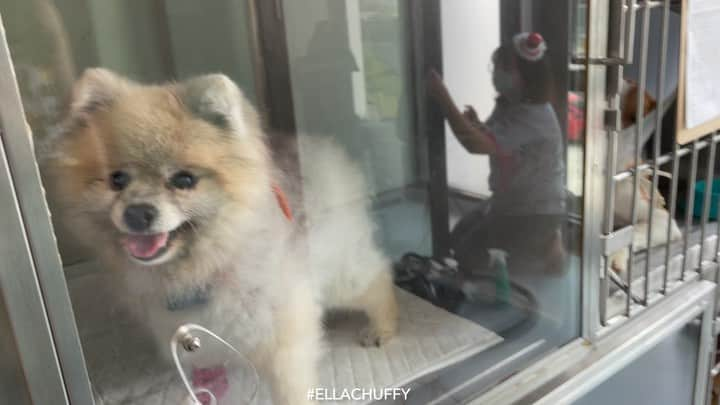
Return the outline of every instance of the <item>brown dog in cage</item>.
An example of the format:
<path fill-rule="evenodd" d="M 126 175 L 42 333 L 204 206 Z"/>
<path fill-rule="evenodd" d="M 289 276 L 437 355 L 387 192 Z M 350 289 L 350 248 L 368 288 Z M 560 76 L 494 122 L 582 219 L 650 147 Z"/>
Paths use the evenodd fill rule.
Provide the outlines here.
<path fill-rule="evenodd" d="M 640 90 L 638 85 L 635 81 L 625 80 L 621 95 L 621 121 L 623 129 L 627 128 L 636 124 L 638 102 L 637 104 L 638 94 Z M 657 104 L 654 98 L 652 98 L 648 92 L 644 90 L 644 94 L 642 102 L 643 106 L 643 117 L 655 110 Z"/>
<path fill-rule="evenodd" d="M 665 203 L 665 199 L 659 191 L 656 184 L 653 188 L 650 171 L 645 171 L 638 180 L 637 199 L 637 221 L 634 226 L 634 238 L 633 245 L 636 251 L 662 245 L 667 242 L 668 226 L 670 227 L 670 241 L 678 240 L 682 235 L 675 220 L 670 218 Z M 632 225 L 633 183 L 633 176 L 616 183 L 614 221 L 616 228 Z M 626 80 L 621 93 L 621 120 L 623 129 L 629 128 L 637 124 L 639 88 L 638 84 L 633 81 Z M 624 249 L 611 256 L 611 268 L 623 278 L 626 274 L 629 253 L 628 249 Z M 645 117 L 656 109 L 657 103 L 646 90 L 642 99 L 642 110 L 641 115 Z M 634 165 L 634 159 L 631 158 L 619 163 L 620 167 L 631 169 Z M 653 229 L 648 242 L 648 235 L 649 227 Z M 651 201 L 652 199 L 652 218 L 650 215 Z M 659 172 L 659 175 L 667 176 L 667 174 Z"/>

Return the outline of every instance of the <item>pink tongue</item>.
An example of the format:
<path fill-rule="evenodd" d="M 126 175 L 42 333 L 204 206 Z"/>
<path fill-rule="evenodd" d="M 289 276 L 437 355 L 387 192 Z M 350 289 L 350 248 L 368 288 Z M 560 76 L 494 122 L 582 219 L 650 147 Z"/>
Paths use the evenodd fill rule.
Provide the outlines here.
<path fill-rule="evenodd" d="M 166 246 L 169 234 L 166 232 L 148 235 L 128 235 L 122 242 L 126 250 L 133 256 L 142 259 L 147 259 L 151 258 L 157 254 L 159 250 Z"/>

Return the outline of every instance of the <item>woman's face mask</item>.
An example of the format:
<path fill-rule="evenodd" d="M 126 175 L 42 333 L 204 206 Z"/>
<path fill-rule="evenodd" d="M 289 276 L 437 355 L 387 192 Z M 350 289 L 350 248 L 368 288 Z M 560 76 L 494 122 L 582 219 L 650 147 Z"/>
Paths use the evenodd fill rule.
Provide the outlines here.
<path fill-rule="evenodd" d="M 519 100 L 521 95 L 520 89 L 516 86 L 513 74 L 497 67 L 493 71 L 493 76 L 492 78 L 494 86 L 499 93 L 510 100 Z"/>

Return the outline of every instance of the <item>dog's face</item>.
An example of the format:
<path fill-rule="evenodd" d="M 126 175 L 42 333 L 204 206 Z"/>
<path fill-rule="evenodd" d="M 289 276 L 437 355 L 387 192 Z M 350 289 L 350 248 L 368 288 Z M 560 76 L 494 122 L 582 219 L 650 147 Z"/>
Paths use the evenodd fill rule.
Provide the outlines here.
<path fill-rule="evenodd" d="M 61 140 L 52 173 L 55 189 L 78 236 L 94 249 L 111 250 L 141 265 L 157 266 L 185 258 L 195 253 L 199 241 L 216 240 L 221 249 L 229 223 L 240 220 L 268 186 L 266 152 L 256 117 L 236 86 L 224 76 L 212 75 L 195 78 L 183 83 L 161 86 L 144 86 L 119 77 L 107 71 L 94 69 L 85 73 L 76 86 L 67 132 Z"/>

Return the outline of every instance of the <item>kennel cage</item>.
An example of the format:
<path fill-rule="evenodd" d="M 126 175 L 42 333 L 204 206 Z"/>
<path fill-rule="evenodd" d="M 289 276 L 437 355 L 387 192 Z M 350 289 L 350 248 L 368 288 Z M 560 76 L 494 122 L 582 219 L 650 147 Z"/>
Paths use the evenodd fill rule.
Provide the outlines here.
<path fill-rule="evenodd" d="M 483 15 L 498 39 L 519 31 L 538 30 L 562 52 L 553 52 L 551 63 L 559 78 L 555 92 L 576 94 L 584 103 L 584 134 L 563 134 L 568 189 L 573 194 L 564 237 L 577 262 L 557 278 L 531 275 L 514 281 L 532 288 L 517 312 L 445 310 L 408 295 L 400 300 L 407 310 L 433 325 L 406 323 L 403 330 L 414 330 L 399 351 L 425 347 L 416 353 L 375 352 L 368 365 L 393 371 L 384 380 L 371 373 L 363 375 L 383 386 L 406 385 L 414 388 L 411 403 L 596 403 L 609 400 L 677 404 L 709 401 L 715 337 L 715 286 L 718 280 L 718 223 L 711 217 L 712 193 L 694 194 L 697 183 L 713 184 L 719 136 L 713 133 L 687 146 L 662 147 L 673 134 L 667 121 L 672 114 L 677 77 L 677 20 L 683 11 L 674 1 L 557 1 L 523 0 L 494 2 L 492 18 L 477 2 L 421 1 L 377 3 L 370 1 L 247 2 L 215 1 L 201 7 L 185 1 L 119 3 L 41 0 L 24 3 L 0 2 L 5 29 L 0 41 L 0 101 L 3 215 L 0 287 L 7 314 L 6 332 L 9 366 L 2 365 L 2 390 L 13 403 L 91 404 L 119 382 L 116 369 L 97 375 L 97 364 L 117 362 L 131 374 L 138 369 L 110 349 L 104 358 L 93 354 L 117 346 L 117 331 L 98 327 L 113 314 L 102 311 L 103 288 L 94 283 L 96 270 L 74 246 L 63 246 L 63 264 L 57 259 L 57 244 L 67 243 L 58 224 L 51 226 L 26 122 L 38 133 L 32 114 L 52 109 L 66 84 L 59 73 L 32 71 L 24 61 L 66 69 L 53 59 L 62 47 L 70 48 L 79 67 L 99 63 L 149 81 L 192 75 L 210 67 L 230 74 L 266 112 L 271 127 L 292 134 L 304 128 L 334 132 L 338 124 L 349 130 L 341 141 L 361 160 L 377 204 L 386 249 L 396 256 L 408 250 L 442 256 L 449 250 L 449 229 L 454 217 L 485 195 L 482 187 L 468 186 L 452 170 L 487 170 L 481 165 L 464 166 L 445 132 L 442 117 L 425 93 L 423 82 L 428 67 L 443 67 L 451 90 L 462 92 L 462 87 L 485 90 L 462 65 L 470 60 L 463 37 L 469 32 L 481 38 L 488 32 L 464 31 Z M 638 186 L 646 177 L 651 189 L 666 189 L 668 219 L 677 221 L 683 236 L 640 251 L 632 237 L 638 223 Z M 626 77 L 657 99 L 657 108 L 647 116 L 637 114 L 636 125 L 620 129 L 620 88 Z M 66 20 L 66 34 L 40 38 L 25 30 L 22 16 L 39 3 L 45 29 Z M 620 228 L 613 222 L 617 186 L 632 183 L 630 224 Z M 350 338 L 340 334 L 331 354 L 353 368 L 367 353 L 346 343 Z M 358 86 L 359 75 L 368 80 L 378 59 L 395 76 L 389 87 Z M 628 248 L 626 278 L 612 277 L 611 257 Z M 145 386 L 131 386 L 148 402 L 157 399 L 151 362 Z M 557 97 L 552 104 L 557 115 L 566 121 L 569 97 Z M 649 388 L 642 371 L 667 385 L 665 390 Z M 225 38 L 233 59 L 208 44 Z M 326 378 L 359 380 L 367 369 Z M 410 213 L 413 227 L 405 228 L 392 221 Z M 426 329 L 440 330 L 438 340 L 421 340 Z M 388 135 L 396 131 L 411 140 L 400 145 Z M 393 370 L 398 362 L 414 363 L 419 369 Z M 318 45 L 299 54 L 301 38 Z M 329 22 L 323 26 L 309 18 L 316 12 Z M 193 25 L 207 28 L 204 36 L 189 29 Z M 616 169 L 627 156 L 633 165 Z M 540 327 L 554 322 L 553 335 Z M 116 397 L 104 395 L 106 403 L 120 402 Z M 661 184 L 664 172 L 671 174 L 667 185 Z M 646 241 L 658 230 L 648 226 Z M 650 219 L 662 208 L 649 208 Z M 390 96 L 400 107 L 385 104 Z M 137 349 L 144 343 L 125 341 Z M 331 361 L 324 369 L 341 367 Z M 352 53 L 342 51 L 347 42 Z"/>

